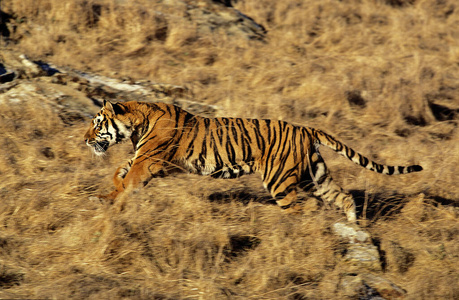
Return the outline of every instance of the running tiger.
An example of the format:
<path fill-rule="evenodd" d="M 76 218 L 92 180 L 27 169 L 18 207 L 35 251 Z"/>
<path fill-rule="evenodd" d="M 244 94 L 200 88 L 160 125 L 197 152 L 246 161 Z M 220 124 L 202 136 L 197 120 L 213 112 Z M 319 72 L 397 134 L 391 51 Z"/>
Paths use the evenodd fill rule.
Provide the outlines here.
<path fill-rule="evenodd" d="M 98 198 L 113 201 L 124 189 L 139 187 L 148 183 L 153 177 L 163 174 L 175 166 L 195 174 L 208 175 L 218 178 L 235 178 L 245 174 L 256 172 L 261 173 L 264 187 L 268 190 L 281 208 L 292 210 L 297 198 L 297 187 L 309 192 L 327 202 L 332 203 L 343 210 L 349 221 L 356 222 L 355 204 L 352 196 L 341 189 L 333 180 L 318 149 L 319 145 L 325 145 L 359 165 L 369 170 L 388 175 L 403 174 L 421 171 L 422 167 L 418 165 L 404 166 L 388 166 L 376 163 L 361 155 L 321 130 L 308 127 L 296 126 L 283 121 L 234 118 L 208 118 L 194 115 L 176 106 L 162 103 L 147 103 L 139 102 L 111 103 L 104 100 L 104 106 L 94 118 L 84 137 L 85 142 L 98 155 L 103 155 L 110 146 L 129 140 L 133 143 L 135 156 L 116 170 L 114 178 L 115 191 Z"/>

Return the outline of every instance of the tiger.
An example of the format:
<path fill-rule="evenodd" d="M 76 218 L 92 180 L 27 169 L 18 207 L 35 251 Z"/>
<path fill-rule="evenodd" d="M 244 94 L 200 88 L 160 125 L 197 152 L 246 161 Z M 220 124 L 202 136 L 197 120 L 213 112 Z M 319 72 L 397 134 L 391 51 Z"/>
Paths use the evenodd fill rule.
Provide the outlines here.
<path fill-rule="evenodd" d="M 108 194 L 97 196 L 101 200 L 113 202 L 123 191 L 129 188 L 136 189 L 146 185 L 152 178 L 169 174 L 170 169 L 181 169 L 195 174 L 206 175 L 216 178 L 235 178 L 255 172 L 260 173 L 264 187 L 283 210 L 298 210 L 297 194 L 300 189 L 342 210 L 349 222 L 356 222 L 356 205 L 352 195 L 344 190 L 333 180 L 319 151 L 319 145 L 326 146 L 368 170 L 387 175 L 405 174 L 424 170 L 420 165 L 402 166 L 388 166 L 374 162 L 344 144 L 322 130 L 304 126 L 299 126 L 280 120 L 258 119 L 249 119 L 230 117 L 209 118 L 193 114 L 173 104 L 139 102 L 135 101 L 114 103 L 104 100 L 102 108 L 94 117 L 84 137 L 85 142 L 96 155 L 104 155 L 109 147 L 131 139 L 134 149 L 134 156 L 116 170 L 113 179 L 115 189 Z"/>

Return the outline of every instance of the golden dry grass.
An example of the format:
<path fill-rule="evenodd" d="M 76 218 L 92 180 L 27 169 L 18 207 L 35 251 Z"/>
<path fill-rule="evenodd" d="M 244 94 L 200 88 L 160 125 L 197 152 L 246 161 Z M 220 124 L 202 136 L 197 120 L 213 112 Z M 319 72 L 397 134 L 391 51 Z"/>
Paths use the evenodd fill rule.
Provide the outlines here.
<path fill-rule="evenodd" d="M 185 16 L 186 5 L 172 1 L 170 7 L 160 1 L 58 0 L 1 1 L 1 9 L 12 17 L 7 47 L 37 60 L 120 78 L 126 77 L 187 86 L 192 89 L 197 101 L 218 106 L 218 115 L 282 119 L 323 129 L 339 138 L 360 152 L 382 163 L 395 164 L 421 164 L 425 169 L 422 173 L 393 177 L 371 173 L 328 151 L 323 151 L 332 174 L 341 185 L 356 194 L 361 214 L 369 219 L 368 229 L 379 244 L 386 277 L 407 290 L 409 299 L 457 299 L 459 295 L 459 256 L 458 187 L 459 139 L 458 126 L 459 98 L 459 19 L 456 1 L 238 1 L 234 6 L 268 29 L 265 41 L 249 40 L 233 35 L 226 35 L 222 28 L 210 33 Z M 90 202 L 87 197 L 111 189 L 111 177 L 117 165 L 129 157 L 129 144 L 113 148 L 103 160 L 94 158 L 81 140 L 89 119 L 66 124 L 57 114 L 58 106 L 52 105 L 59 96 L 43 92 L 39 99 L 31 99 L 23 92 L 16 94 L 14 88 L 4 95 L 0 108 L 0 298 L 93 299 L 338 299 L 343 297 L 336 288 L 342 271 L 338 262 L 343 247 L 329 227 L 344 216 L 321 206 L 302 216 L 286 216 L 270 203 L 256 175 L 237 180 L 212 180 L 192 175 L 183 175 L 153 180 L 143 191 L 123 196 L 124 208 Z M 86 110 L 93 112 L 98 108 L 87 105 Z"/>

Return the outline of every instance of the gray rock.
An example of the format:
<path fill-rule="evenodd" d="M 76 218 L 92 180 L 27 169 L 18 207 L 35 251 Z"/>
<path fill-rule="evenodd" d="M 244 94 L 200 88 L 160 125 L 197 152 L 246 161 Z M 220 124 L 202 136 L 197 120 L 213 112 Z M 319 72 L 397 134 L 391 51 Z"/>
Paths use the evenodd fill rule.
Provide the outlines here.
<path fill-rule="evenodd" d="M 348 242 L 352 244 L 357 243 L 371 243 L 371 241 L 370 234 L 366 231 L 360 228 L 358 225 L 349 223 L 338 222 L 333 225 L 333 229 L 335 234 L 336 234 L 342 238 L 348 240 Z"/>

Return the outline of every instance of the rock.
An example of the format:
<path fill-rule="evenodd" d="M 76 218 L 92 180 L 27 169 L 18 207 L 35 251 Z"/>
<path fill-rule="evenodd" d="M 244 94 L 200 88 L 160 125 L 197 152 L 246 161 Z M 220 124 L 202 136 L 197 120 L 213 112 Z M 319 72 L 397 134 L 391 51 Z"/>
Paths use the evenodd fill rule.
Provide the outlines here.
<path fill-rule="evenodd" d="M 356 272 L 363 269 L 370 271 L 382 271 L 382 269 L 379 252 L 376 246 L 369 244 L 349 244 L 346 253 L 343 257 L 343 263 L 347 263 L 347 270 L 350 272 Z"/>
<path fill-rule="evenodd" d="M 256 23 L 253 19 L 239 11 L 232 6 L 230 1 L 219 1 L 203 0 L 199 1 L 179 0 L 169 0 L 165 2 L 165 4 L 172 7 L 181 7 L 184 11 L 185 16 L 197 25 L 197 31 L 202 34 L 206 34 L 220 30 L 230 36 L 244 37 L 249 39 L 262 40 L 264 39 L 267 32 L 265 28 L 260 24 Z"/>
<path fill-rule="evenodd" d="M 94 106 L 93 102 L 82 93 L 61 85 L 44 82 L 27 80 L 16 80 L 17 84 L 5 92 L 0 94 L 0 103 L 33 106 L 36 110 L 53 111 L 66 125 L 72 125 L 78 122 L 86 120 L 97 112 L 98 108 Z"/>
<path fill-rule="evenodd" d="M 365 230 L 361 229 L 358 225 L 339 222 L 333 225 L 333 232 L 347 243 L 340 265 L 346 272 L 342 273 L 338 289 L 345 295 L 349 297 L 363 299 L 403 299 L 406 293 L 404 290 L 383 277 L 374 274 L 382 273 L 381 259 L 378 249 L 372 242 L 370 233 Z"/>
<path fill-rule="evenodd" d="M 23 54 L 18 54 L 12 51 L 2 50 L 2 53 L 0 55 L 0 62 L 5 69 L 14 74 L 13 79 L 17 77 L 20 78 L 32 78 L 40 76 L 46 75 L 46 71 L 44 70 L 37 64 L 31 60 Z"/>
<path fill-rule="evenodd" d="M 371 243 L 371 241 L 370 234 L 364 230 L 359 227 L 358 225 L 354 224 L 338 222 L 333 225 L 333 229 L 335 234 L 336 234 L 342 238 L 347 240 L 348 242 L 352 244 L 357 243 Z"/>
<path fill-rule="evenodd" d="M 367 270 L 376 271 L 380 271 L 382 270 L 379 253 L 377 247 L 372 244 L 370 233 L 360 228 L 358 225 L 354 224 L 338 222 L 333 225 L 334 233 L 340 237 L 348 243 L 342 262 L 348 265 L 346 269 L 350 272 L 355 272 L 362 268 Z"/>
<path fill-rule="evenodd" d="M 28 78 L 31 78 L 39 76 L 46 75 L 46 71 L 41 68 L 40 67 L 40 66 L 29 59 L 28 58 L 28 57 L 23 54 L 19 55 L 20 62 L 21 62 L 24 68 L 23 69 Z"/>
<path fill-rule="evenodd" d="M 215 115 L 219 107 L 194 101 L 192 91 L 182 86 L 144 81 L 132 82 L 128 80 L 121 80 L 112 78 L 54 66 L 44 62 L 35 62 L 24 56 L 5 49 L 0 55 L 0 80 L 10 81 L 0 86 L 0 102 L 17 103 L 34 99 L 44 99 L 38 105 L 52 105 L 66 125 L 70 125 L 91 117 L 98 111 L 104 99 L 112 101 L 132 101 L 161 102 L 175 104 L 193 113 L 211 117 Z M 1 71 L 5 72 L 2 77 Z"/>

